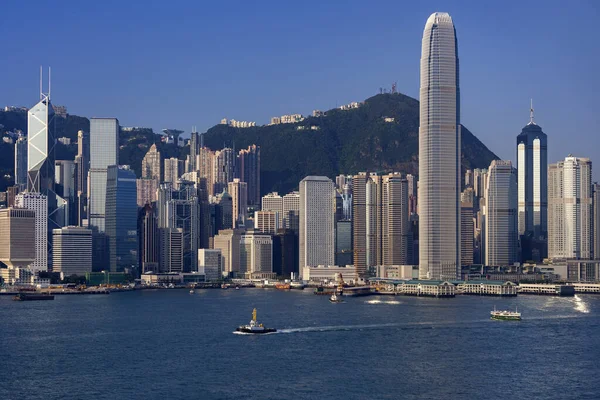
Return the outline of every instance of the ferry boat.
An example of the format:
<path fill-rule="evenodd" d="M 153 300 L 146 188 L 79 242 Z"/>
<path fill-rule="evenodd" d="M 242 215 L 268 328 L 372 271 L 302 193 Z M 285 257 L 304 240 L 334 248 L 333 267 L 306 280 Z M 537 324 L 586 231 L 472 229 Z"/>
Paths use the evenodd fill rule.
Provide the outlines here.
<path fill-rule="evenodd" d="M 521 313 L 518 312 L 516 308 L 514 312 L 506 310 L 504 310 L 500 311 L 500 310 L 493 309 L 495 310 L 491 311 L 491 319 L 496 320 L 503 320 L 520 321 L 521 319 Z"/>
<path fill-rule="evenodd" d="M 276 285 L 275 283 L 275 288 L 279 290 L 290 290 L 291 286 L 289 283 L 277 283 Z"/>
<path fill-rule="evenodd" d="M 47 300 L 54 300 L 54 295 L 48 294 L 23 293 L 19 293 L 13 297 L 14 302 L 15 301 L 26 301 Z"/>
<path fill-rule="evenodd" d="M 195 290 L 194 292 L 194 289 L 192 289 L 188 292 L 191 294 L 194 294 Z"/>
<path fill-rule="evenodd" d="M 274 328 L 267 328 L 262 325 L 264 324 L 258 324 L 256 316 L 257 312 L 255 308 L 252 313 L 252 318 L 248 325 L 239 326 L 236 330 L 238 332 L 253 334 L 259 334 L 272 333 L 278 331 Z"/>
<path fill-rule="evenodd" d="M 341 299 L 341 294 L 339 295 L 334 292 L 335 293 L 332 293 L 329 299 L 330 302 L 335 303 L 340 303 L 344 302 L 342 298 Z"/>

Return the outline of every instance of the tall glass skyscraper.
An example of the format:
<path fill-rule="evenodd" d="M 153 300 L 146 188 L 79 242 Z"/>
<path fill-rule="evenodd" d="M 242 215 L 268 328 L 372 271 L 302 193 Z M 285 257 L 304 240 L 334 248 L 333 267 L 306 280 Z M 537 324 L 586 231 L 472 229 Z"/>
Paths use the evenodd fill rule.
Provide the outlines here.
<path fill-rule="evenodd" d="M 420 279 L 455 279 L 459 276 L 460 258 L 460 174 L 461 146 L 459 69 L 457 37 L 452 19 L 448 13 L 434 13 L 427 20 L 422 39 L 422 53 L 420 69 L 420 117 L 419 140 L 419 273 Z"/>
<path fill-rule="evenodd" d="M 28 168 L 27 161 L 27 150 L 28 152 L 27 137 L 19 137 L 15 143 L 15 185 L 19 185 L 19 190 L 22 191 L 27 187 Z"/>
<path fill-rule="evenodd" d="M 518 202 L 518 231 L 522 238 L 522 261 L 530 260 L 539 261 L 546 257 L 546 244 L 548 229 L 547 215 L 548 203 L 548 192 L 547 135 L 543 132 L 541 127 L 534 122 L 533 113 L 533 107 L 531 107 L 530 122 L 525 126 L 517 137 Z"/>
<path fill-rule="evenodd" d="M 137 203 L 136 175 L 128 166 L 113 166 L 108 167 L 107 172 L 105 220 L 106 224 L 106 236 L 108 240 L 110 272 L 122 272 L 127 268 L 132 269 L 136 267 L 138 260 L 137 216 L 138 212 Z"/>
<path fill-rule="evenodd" d="M 486 208 L 485 221 L 485 264 L 489 266 L 508 266 L 517 261 L 518 246 L 517 219 L 517 180 L 510 161 L 493 160 L 488 171 L 488 179 L 485 191 Z"/>
<path fill-rule="evenodd" d="M 118 149 L 119 123 L 116 118 L 92 118 L 90 121 L 90 158 L 89 185 L 90 189 L 88 210 L 89 226 L 97 232 L 102 233 L 105 231 L 105 208 L 106 194 L 107 168 L 112 165 L 118 165 Z"/>

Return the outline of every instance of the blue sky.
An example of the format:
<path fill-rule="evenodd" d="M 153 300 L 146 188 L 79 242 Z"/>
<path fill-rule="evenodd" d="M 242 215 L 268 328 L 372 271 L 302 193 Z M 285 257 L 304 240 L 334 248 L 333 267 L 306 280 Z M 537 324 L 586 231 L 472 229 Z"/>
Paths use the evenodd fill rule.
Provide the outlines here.
<path fill-rule="evenodd" d="M 398 91 L 418 99 L 421 35 L 427 17 L 434 11 L 450 12 L 457 28 L 461 69 L 462 122 L 501 158 L 515 160 L 515 137 L 529 119 L 529 99 L 533 96 L 537 122 L 549 136 L 549 163 L 571 154 L 600 161 L 599 135 L 600 51 L 597 23 L 600 12 L 600 2 L 594 1 L 438 1 L 422 2 L 349 0 L 344 2 L 226 1 L 88 1 L 65 0 L 58 2 L 5 0 L 2 6 L 0 28 L 3 59 L 0 65 L 0 105 L 33 105 L 38 98 L 39 65 L 52 66 L 52 94 L 54 103 L 68 106 L 70 113 L 85 116 L 115 116 L 125 126 L 149 126 L 157 130 L 168 127 L 190 130 L 194 124 L 202 132 L 224 117 L 266 123 L 271 116 L 289 113 L 309 114 L 313 109 L 327 109 L 353 101 L 361 101 L 397 81 Z"/>

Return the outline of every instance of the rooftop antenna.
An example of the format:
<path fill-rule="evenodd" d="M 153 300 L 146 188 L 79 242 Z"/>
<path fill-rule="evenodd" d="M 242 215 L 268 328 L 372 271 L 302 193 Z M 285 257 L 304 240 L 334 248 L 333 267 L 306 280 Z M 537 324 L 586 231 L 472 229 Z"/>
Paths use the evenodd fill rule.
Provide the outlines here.
<path fill-rule="evenodd" d="M 51 67 L 48 68 L 49 72 L 49 83 L 48 96 L 48 100 L 50 100 L 51 90 Z"/>
<path fill-rule="evenodd" d="M 40 92 L 40 100 L 42 99 L 43 83 L 43 72 L 41 64 L 40 66 L 40 82 L 39 80 L 40 85 L 40 89 L 39 94 Z"/>
<path fill-rule="evenodd" d="M 533 101 L 534 100 L 530 99 L 530 123 L 528 124 L 532 124 L 535 125 L 534 118 L 534 114 Z"/>

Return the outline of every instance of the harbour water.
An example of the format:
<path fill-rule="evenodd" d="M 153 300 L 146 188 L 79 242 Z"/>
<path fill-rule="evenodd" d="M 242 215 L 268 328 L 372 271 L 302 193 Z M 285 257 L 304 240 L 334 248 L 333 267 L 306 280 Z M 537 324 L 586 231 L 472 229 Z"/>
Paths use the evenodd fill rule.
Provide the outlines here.
<path fill-rule="evenodd" d="M 348 298 L 341 304 L 331 304 L 326 296 L 314 296 L 310 290 L 285 292 L 260 289 L 225 290 L 207 289 L 190 294 L 187 290 L 146 290 L 100 296 L 58 296 L 51 302 L 15 302 L 0 296 L 0 337 L 2 341 L 0 380 L 0 399 L 310 399 L 430 399 L 481 398 L 600 399 L 597 378 L 600 374 L 600 295 L 579 295 L 570 298 L 527 296 L 512 298 L 461 296 L 451 299 L 377 296 Z M 232 334 L 236 327 L 249 321 L 253 307 L 258 309 L 258 321 L 278 329 L 278 333 L 257 336 Z M 490 310 L 519 308 L 523 322 L 490 321 Z"/>

